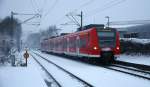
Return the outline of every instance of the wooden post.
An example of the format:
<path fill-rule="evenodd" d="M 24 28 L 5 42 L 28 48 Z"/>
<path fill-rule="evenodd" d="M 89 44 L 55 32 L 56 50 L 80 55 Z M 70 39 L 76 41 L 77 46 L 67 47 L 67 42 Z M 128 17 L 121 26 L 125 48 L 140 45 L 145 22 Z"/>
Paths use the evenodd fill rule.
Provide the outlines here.
<path fill-rule="evenodd" d="M 26 63 L 25 63 L 27 67 L 27 61 L 27 60 L 29 56 L 28 51 L 27 53 L 27 49 L 26 52 L 24 54 L 25 61 Z"/>
<path fill-rule="evenodd" d="M 26 62 L 26 67 L 27 65 L 27 58 L 25 58 Z"/>

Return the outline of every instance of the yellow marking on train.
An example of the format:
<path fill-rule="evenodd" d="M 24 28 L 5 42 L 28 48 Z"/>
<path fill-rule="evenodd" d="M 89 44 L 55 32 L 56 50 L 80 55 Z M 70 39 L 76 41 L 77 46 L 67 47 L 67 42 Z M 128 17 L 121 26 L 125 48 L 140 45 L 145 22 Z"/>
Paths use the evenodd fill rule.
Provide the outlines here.
<path fill-rule="evenodd" d="M 89 34 L 87 32 L 84 32 L 80 33 L 80 35 L 84 35 Z"/>

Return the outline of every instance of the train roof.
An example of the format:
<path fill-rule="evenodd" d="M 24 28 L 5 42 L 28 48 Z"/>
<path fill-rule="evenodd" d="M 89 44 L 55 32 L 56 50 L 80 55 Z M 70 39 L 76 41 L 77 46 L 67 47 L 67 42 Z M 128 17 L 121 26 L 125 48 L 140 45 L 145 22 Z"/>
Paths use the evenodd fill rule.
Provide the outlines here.
<path fill-rule="evenodd" d="M 71 36 L 84 32 L 88 32 L 95 28 L 97 31 L 116 31 L 116 29 L 115 28 L 107 27 L 104 28 L 104 24 L 92 24 L 84 26 L 83 30 L 80 30 L 76 32 L 72 33 L 63 33 L 59 36 L 54 36 L 48 39 L 64 38 L 70 36 Z M 79 29 L 79 28 L 78 27 L 78 29 Z"/>
<path fill-rule="evenodd" d="M 98 28 L 96 29 L 103 30 L 116 30 L 116 28 L 108 27 L 104 27 L 106 28 Z"/>
<path fill-rule="evenodd" d="M 105 29 L 104 28 L 104 24 L 91 24 L 84 26 L 81 30 L 81 27 L 76 30 L 79 31 L 80 31 L 89 29 L 94 27 L 99 28 Z"/>

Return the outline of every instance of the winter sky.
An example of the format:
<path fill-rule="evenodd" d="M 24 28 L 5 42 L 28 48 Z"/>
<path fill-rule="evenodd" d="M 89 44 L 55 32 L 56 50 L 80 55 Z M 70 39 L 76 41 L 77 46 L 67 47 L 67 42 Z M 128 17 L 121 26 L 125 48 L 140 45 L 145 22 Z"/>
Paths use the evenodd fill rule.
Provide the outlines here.
<path fill-rule="evenodd" d="M 41 22 L 41 25 L 40 26 L 36 26 L 24 24 L 22 25 L 23 27 L 24 35 L 25 35 L 29 32 L 34 32 L 39 31 L 45 29 L 49 26 L 52 25 L 56 25 L 63 30 L 60 31 L 63 32 L 71 32 L 76 30 L 74 29 L 78 27 L 74 25 L 65 26 L 60 24 L 63 24 L 70 21 L 65 15 L 71 12 L 75 15 L 81 14 L 80 13 L 81 9 L 83 12 L 83 25 L 95 23 L 100 24 L 106 24 L 107 20 L 105 17 L 106 16 L 110 16 L 110 21 L 117 21 L 136 20 L 149 20 L 150 18 L 150 10 L 149 12 L 150 7 L 149 2 L 150 4 L 150 0 L 0 0 L 0 19 L 2 19 L 6 17 L 6 16 L 10 16 L 11 11 L 18 13 L 41 13 L 42 15 L 41 21 L 39 19 L 35 19 L 31 21 L 30 20 L 28 24 L 30 24 L 34 22 Z M 18 16 L 13 16 L 15 17 L 22 21 L 23 21 L 33 16 L 22 16 L 16 15 Z M 74 16 L 78 19 L 76 20 L 80 20 L 78 16 Z"/>

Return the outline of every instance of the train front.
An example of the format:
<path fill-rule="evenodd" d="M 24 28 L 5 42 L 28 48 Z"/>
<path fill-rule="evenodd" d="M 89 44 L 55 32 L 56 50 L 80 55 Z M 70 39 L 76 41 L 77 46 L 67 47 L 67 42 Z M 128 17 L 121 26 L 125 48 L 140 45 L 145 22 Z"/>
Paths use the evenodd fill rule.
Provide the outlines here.
<path fill-rule="evenodd" d="M 120 53 L 120 47 L 119 34 L 117 30 L 113 28 L 107 28 L 103 29 L 96 29 L 98 38 L 98 44 L 99 46 L 101 59 L 105 62 L 109 62 L 109 63 L 115 60 L 115 59 Z"/>

